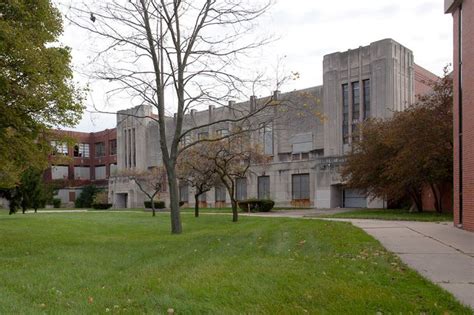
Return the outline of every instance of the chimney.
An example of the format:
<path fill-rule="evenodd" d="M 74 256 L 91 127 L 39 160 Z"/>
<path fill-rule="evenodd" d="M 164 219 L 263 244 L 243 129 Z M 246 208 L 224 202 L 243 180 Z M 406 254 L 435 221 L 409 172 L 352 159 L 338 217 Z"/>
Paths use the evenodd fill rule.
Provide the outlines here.
<path fill-rule="evenodd" d="M 215 106 L 213 105 L 209 105 L 209 122 L 213 121 L 214 112 Z"/>
<path fill-rule="evenodd" d="M 250 111 L 252 112 L 256 110 L 257 101 L 256 100 L 256 96 L 254 95 L 253 94 L 250 98 Z"/>
<path fill-rule="evenodd" d="M 193 118 L 194 116 L 197 111 L 196 109 L 192 109 L 190 110 L 190 114 Z"/>
<path fill-rule="evenodd" d="M 275 90 L 273 93 L 273 99 L 274 101 L 278 101 L 281 93 L 279 90 Z"/>

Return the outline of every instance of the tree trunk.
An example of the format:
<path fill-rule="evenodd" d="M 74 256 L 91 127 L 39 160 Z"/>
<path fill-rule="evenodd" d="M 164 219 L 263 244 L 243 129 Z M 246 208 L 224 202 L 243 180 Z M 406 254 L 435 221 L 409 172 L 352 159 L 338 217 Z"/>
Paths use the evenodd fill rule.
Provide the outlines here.
<path fill-rule="evenodd" d="M 171 230 L 172 234 L 182 234 L 182 227 L 180 215 L 179 200 L 179 190 L 176 175 L 175 167 L 175 163 L 170 161 L 168 165 L 167 170 L 170 198 L 170 202 Z"/>
<path fill-rule="evenodd" d="M 439 189 L 437 189 L 436 184 L 430 184 L 430 187 L 434 197 L 435 201 L 435 209 L 437 213 L 442 213 L 441 194 L 441 190 Z"/>
<path fill-rule="evenodd" d="M 156 215 L 156 213 L 154 203 L 154 198 L 151 198 L 151 204 L 152 212 L 152 216 L 155 217 Z"/>
<path fill-rule="evenodd" d="M 417 191 L 413 191 L 411 192 L 410 193 L 411 197 L 416 206 L 417 210 L 417 212 L 423 212 L 423 205 L 422 198 L 421 194 Z"/>
<path fill-rule="evenodd" d="M 194 210 L 195 208 L 195 216 L 196 218 L 199 217 L 199 198 L 200 194 L 196 194 L 194 195 L 195 199 L 195 205 Z"/>
<path fill-rule="evenodd" d="M 238 220 L 238 213 L 237 200 L 236 202 L 235 198 L 231 197 L 232 211 L 233 216 L 232 220 L 233 222 L 237 222 Z"/>

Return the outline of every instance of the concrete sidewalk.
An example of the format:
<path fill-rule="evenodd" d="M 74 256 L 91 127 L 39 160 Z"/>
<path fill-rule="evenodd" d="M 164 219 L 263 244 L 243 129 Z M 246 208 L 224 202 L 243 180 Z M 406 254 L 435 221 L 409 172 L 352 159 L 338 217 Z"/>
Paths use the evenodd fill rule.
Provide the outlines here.
<path fill-rule="evenodd" d="M 347 221 L 360 228 L 381 242 L 384 247 L 398 255 L 402 261 L 428 279 L 450 292 L 463 303 L 474 309 L 474 234 L 454 227 L 451 223 L 416 222 L 351 219 L 333 219 L 337 221 Z"/>

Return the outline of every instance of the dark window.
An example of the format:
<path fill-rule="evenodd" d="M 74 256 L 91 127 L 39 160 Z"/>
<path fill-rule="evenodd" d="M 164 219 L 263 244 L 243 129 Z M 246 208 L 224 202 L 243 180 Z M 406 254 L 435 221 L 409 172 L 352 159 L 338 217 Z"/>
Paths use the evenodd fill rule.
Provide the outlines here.
<path fill-rule="evenodd" d="M 110 151 L 109 155 L 116 155 L 117 153 L 117 140 L 115 139 L 109 141 L 109 153 Z"/>
<path fill-rule="evenodd" d="M 364 92 L 363 94 L 364 114 L 364 119 L 366 119 L 370 117 L 370 109 L 371 111 L 370 104 L 370 80 L 364 80 L 363 83 L 363 88 Z"/>
<path fill-rule="evenodd" d="M 105 144 L 104 142 L 100 142 L 95 144 L 95 155 L 96 157 L 100 157 L 105 156 Z"/>
<path fill-rule="evenodd" d="M 309 178 L 309 174 L 295 174 L 293 175 L 292 176 L 292 198 L 293 200 L 297 200 L 310 199 L 310 191 Z"/>
<path fill-rule="evenodd" d="M 343 116 L 342 127 L 343 139 L 343 143 L 346 144 L 348 143 L 348 139 L 349 131 L 348 127 L 349 123 L 349 95 L 348 84 L 343 84 L 342 87 L 342 96 Z"/>
<path fill-rule="evenodd" d="M 271 123 L 267 124 L 262 125 L 262 127 L 260 131 L 261 135 L 261 139 L 264 151 L 264 154 L 269 155 L 273 155 L 273 128 Z"/>
<path fill-rule="evenodd" d="M 180 201 L 185 202 L 187 203 L 188 201 L 189 192 L 188 189 L 188 185 L 183 185 L 179 187 L 179 189 Z"/>
<path fill-rule="evenodd" d="M 226 191 L 225 187 L 221 186 L 217 186 L 216 188 L 215 186 L 215 201 L 218 202 L 225 202 L 226 200 Z"/>
<path fill-rule="evenodd" d="M 237 178 L 236 181 L 236 199 L 239 200 L 243 200 L 247 199 L 247 179 L 245 178 Z"/>
<path fill-rule="evenodd" d="M 261 199 L 266 199 L 270 198 L 270 177 L 268 176 L 259 176 L 258 179 L 258 198 Z"/>
<path fill-rule="evenodd" d="M 360 86 L 359 82 L 353 82 L 352 85 L 352 128 L 351 126 L 352 134 L 352 141 L 354 142 L 358 141 L 357 125 L 358 125 L 360 117 Z"/>
<path fill-rule="evenodd" d="M 136 167 L 136 137 L 135 128 L 131 129 L 133 130 L 133 167 Z"/>
<path fill-rule="evenodd" d="M 352 85 L 352 119 L 354 123 L 358 123 L 360 116 L 360 89 L 359 82 L 353 82 Z"/>
<path fill-rule="evenodd" d="M 202 193 L 204 194 L 199 195 L 199 201 L 202 202 L 206 202 L 207 198 L 207 193 Z"/>

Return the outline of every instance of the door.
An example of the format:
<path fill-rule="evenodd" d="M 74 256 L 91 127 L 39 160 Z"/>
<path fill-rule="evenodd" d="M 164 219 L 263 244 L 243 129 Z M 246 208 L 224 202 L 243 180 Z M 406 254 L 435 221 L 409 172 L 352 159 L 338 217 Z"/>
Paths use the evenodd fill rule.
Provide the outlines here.
<path fill-rule="evenodd" d="M 343 192 L 343 207 L 346 208 L 367 208 L 367 198 L 363 192 L 359 190 L 355 189 L 344 189 Z"/>

